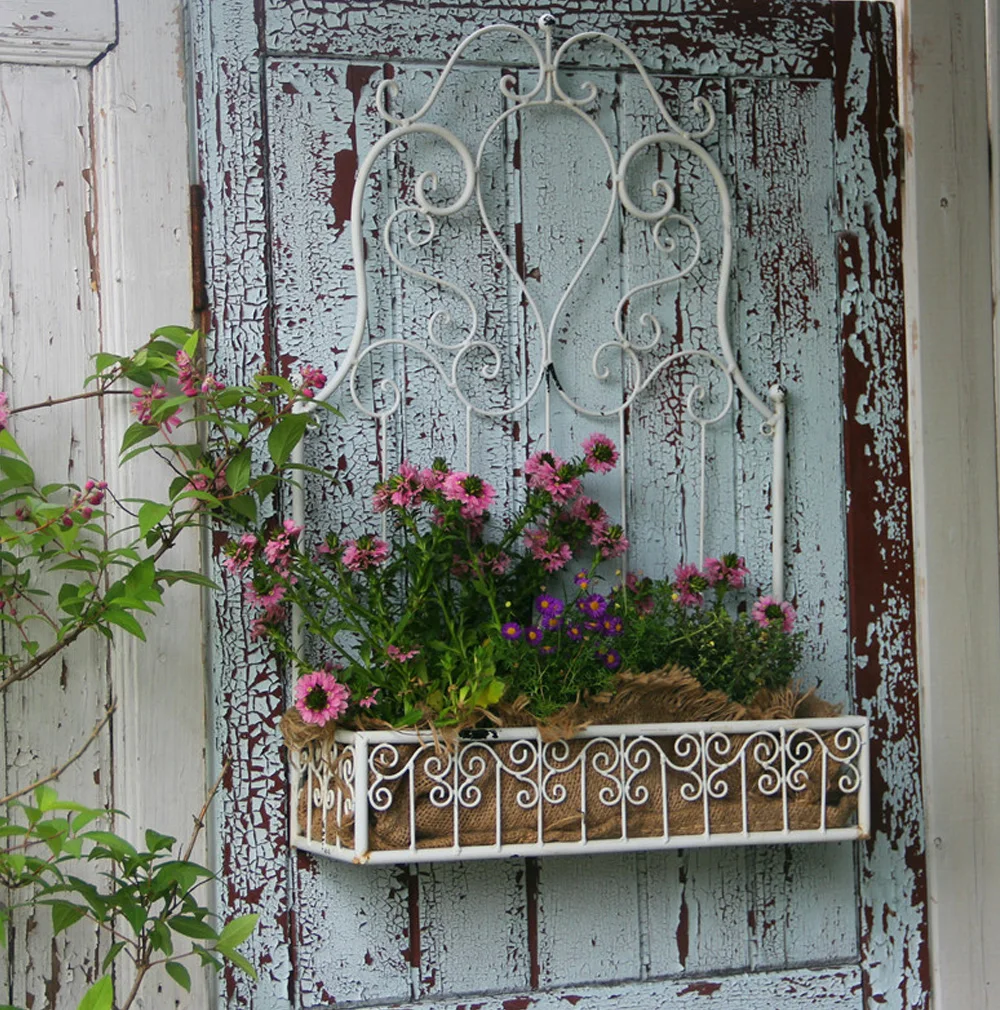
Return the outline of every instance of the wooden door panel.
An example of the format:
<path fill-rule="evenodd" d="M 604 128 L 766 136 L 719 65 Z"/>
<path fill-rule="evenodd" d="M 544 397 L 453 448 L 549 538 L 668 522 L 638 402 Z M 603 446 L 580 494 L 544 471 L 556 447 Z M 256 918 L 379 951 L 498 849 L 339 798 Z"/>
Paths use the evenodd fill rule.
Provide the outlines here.
<path fill-rule="evenodd" d="M 236 774 L 222 829 L 231 907 L 259 906 L 267 918 L 256 941 L 266 967 L 259 987 L 231 980 L 231 1004 L 268 1008 L 431 999 L 443 1006 L 495 992 L 526 1008 L 549 988 L 596 1005 L 647 997 L 659 1007 L 698 992 L 748 1007 L 773 984 L 766 970 L 844 964 L 835 984 L 799 970 L 786 998 L 860 1007 L 878 996 L 890 1006 L 921 1006 L 924 923 L 920 826 L 892 805 L 903 799 L 919 817 L 914 701 L 900 691 L 910 725 L 901 725 L 886 698 L 912 674 L 904 410 L 896 388 L 903 366 L 898 319 L 898 211 L 885 179 L 895 171 L 885 48 L 892 43 L 889 11 L 778 3 L 739 6 L 686 2 L 627 12 L 619 5 L 565 5 L 563 24 L 603 28 L 636 46 L 671 108 L 707 95 L 720 115 L 709 144 L 730 184 L 735 206 L 735 256 L 730 319 L 740 364 L 755 390 L 780 380 L 789 387 L 789 589 L 811 631 L 803 675 L 828 697 L 879 715 L 886 752 L 882 832 L 870 846 L 827 845 L 360 869 L 286 853 L 282 758 L 268 732 L 283 704 L 283 683 L 242 631 L 236 595 L 220 611 L 216 696 L 221 754 L 254 747 Z M 337 360 L 351 337 L 355 303 L 348 229 L 351 187 L 359 159 L 384 130 L 373 110 L 373 82 L 393 75 L 405 103 L 424 99 L 443 57 L 465 33 L 490 21 L 490 6 L 293 3 L 259 5 L 254 18 L 235 0 L 195 10 L 195 34 L 231 61 L 201 65 L 202 167 L 209 193 L 209 251 L 223 369 L 236 377 L 264 363 L 282 369 Z M 552 305 L 551 278 L 567 278 L 582 255 L 568 232 L 597 220 L 589 182 L 562 164 L 540 172 L 544 159 L 576 137 L 575 123 L 511 120 L 494 140 L 512 156 L 486 185 L 504 245 L 525 264 L 531 292 Z M 657 576 L 697 552 L 696 505 L 685 471 L 696 449 L 691 430 L 669 430 L 684 376 L 672 376 L 628 414 L 626 441 L 636 481 L 627 495 L 635 565 Z M 391 375 L 408 400 L 408 423 L 387 432 L 388 459 L 463 455 L 470 430 L 472 466 L 503 488 L 541 432 L 538 409 L 497 424 L 473 421 L 443 404 L 436 370 L 412 351 L 393 347 L 358 376 L 362 399 L 379 395 L 378 379 Z M 728 503 L 710 514 L 706 553 L 737 546 L 760 576 L 768 573 L 769 446 L 755 434 L 756 417 L 742 410 L 734 428 L 709 443 L 714 496 Z M 425 287 L 389 261 L 378 222 L 389 189 L 405 190 L 441 153 L 410 139 L 371 186 L 364 228 L 373 277 L 369 326 L 374 337 L 416 334 L 437 303 Z M 509 351 L 501 388 L 520 396 L 533 382 L 530 319 L 484 236 L 456 230 L 435 254 L 434 270 L 475 278 L 488 336 Z M 310 498 L 310 522 L 353 530 L 362 520 L 382 449 L 368 422 L 348 410 L 329 435 L 309 443 L 311 462 L 336 462 L 342 483 L 336 494 Z M 432 117 L 470 139 L 503 110 L 496 87 L 500 65 L 530 80 L 516 56 L 495 61 L 457 71 L 460 83 Z M 625 221 L 622 264 L 597 258 L 578 309 L 598 335 L 621 293 L 646 275 L 635 221 Z M 574 80 L 595 80 L 604 96 L 599 117 L 611 136 L 638 135 L 652 123 L 637 80 L 597 56 Z M 712 344 L 713 288 L 709 278 L 658 298 L 667 347 Z M 556 333 L 555 374 L 585 399 L 591 394 L 590 353 Z M 566 452 L 595 426 L 554 401 L 555 445 Z M 699 203 L 705 179 L 679 164 L 675 181 L 689 203 Z M 530 26 L 541 5 L 523 5 L 503 17 Z M 746 983 L 698 980 L 748 971 Z M 692 988 L 648 980 L 684 976 Z M 855 684 L 851 656 L 866 664 Z M 900 925 L 874 912 L 891 906 Z M 862 592 L 868 574 L 882 589 Z"/>

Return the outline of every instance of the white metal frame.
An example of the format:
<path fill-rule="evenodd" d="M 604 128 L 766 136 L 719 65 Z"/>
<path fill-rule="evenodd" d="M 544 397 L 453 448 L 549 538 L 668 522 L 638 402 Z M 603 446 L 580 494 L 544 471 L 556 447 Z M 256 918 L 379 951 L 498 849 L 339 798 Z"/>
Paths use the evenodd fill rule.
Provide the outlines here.
<path fill-rule="evenodd" d="M 292 845 L 352 863 L 433 861 L 771 843 L 850 840 L 869 836 L 868 722 L 863 716 L 823 719 L 591 726 L 567 740 L 544 741 L 536 728 L 487 729 L 464 734 L 451 744 L 413 731 L 338 731 L 333 745 L 308 744 L 292 757 Z M 398 848 L 371 848 L 371 831 L 380 816 L 395 805 L 407 811 L 409 845 Z M 452 844 L 429 848 L 419 843 L 419 816 L 432 808 L 450 813 Z M 535 841 L 506 842 L 509 825 L 500 799 L 505 782 L 522 812 L 531 815 Z M 461 816 L 483 806 L 496 818 L 493 844 L 464 844 Z M 588 801 L 592 810 L 596 804 L 606 834 L 609 816 L 615 823 L 615 837 L 587 838 Z M 857 807 L 852 825 L 829 825 L 827 808 L 846 801 Z M 796 827 L 791 805 L 808 793 L 816 826 Z M 670 820 L 690 804 L 700 819 L 701 831 L 677 831 Z M 713 831 L 712 823 L 726 804 L 732 819 L 734 802 L 739 804 L 740 830 Z M 780 827 L 764 829 L 754 825 L 754 802 L 768 804 L 770 817 L 780 816 Z M 580 840 L 547 840 L 553 821 L 565 825 L 569 819 Z M 648 815 L 641 835 L 632 830 L 632 818 Z M 297 800 L 305 789 L 304 819 Z"/>
<path fill-rule="evenodd" d="M 761 432 L 772 440 L 772 594 L 783 599 L 785 499 L 785 391 L 775 383 L 763 399 L 748 384 L 737 364 L 728 331 L 728 294 L 732 255 L 732 217 L 729 190 L 718 164 L 700 142 L 715 129 L 715 112 L 704 97 L 694 99 L 692 112 L 703 121 L 699 130 L 686 130 L 673 118 L 636 54 L 619 40 L 603 32 L 578 32 L 555 48 L 551 15 L 539 18 L 542 44 L 520 27 L 501 23 L 474 31 L 456 47 L 423 105 L 411 116 L 397 117 L 388 108 L 387 96 L 399 96 L 398 82 L 387 78 L 378 85 L 375 104 L 382 119 L 392 127 L 369 151 L 359 167 L 352 198 L 351 235 L 357 295 L 356 323 L 350 345 L 317 400 L 328 400 L 345 385 L 354 408 L 380 427 L 382 480 L 388 475 L 388 428 L 405 403 L 401 389 L 390 375 L 378 382 L 383 403 L 365 403 L 356 384 L 359 366 L 382 348 L 403 347 L 429 361 L 466 415 L 466 463 L 470 462 L 473 416 L 498 419 L 520 411 L 539 396 L 544 397 L 545 441 L 550 439 L 551 371 L 555 331 L 573 294 L 617 215 L 625 214 L 648 225 L 655 248 L 666 257 L 678 250 L 678 230 L 686 233 L 692 247 L 687 262 L 629 290 L 619 300 L 609 325 L 614 335 L 597 346 L 590 361 L 593 379 L 607 383 L 611 401 L 599 411 L 574 401 L 557 383 L 556 395 L 582 416 L 618 418 L 622 443 L 627 409 L 664 371 L 695 358 L 719 371 L 727 392 L 723 403 L 715 412 L 700 413 L 708 394 L 704 383 L 695 381 L 687 393 L 685 416 L 700 429 L 699 516 L 699 559 L 705 558 L 707 429 L 732 414 L 736 389 L 761 417 Z M 594 134 L 606 154 L 612 184 L 602 225 L 547 320 L 491 222 L 480 184 L 484 152 L 492 136 L 514 115 L 541 106 L 557 107 L 580 119 Z M 478 404 L 460 380 L 461 364 L 470 352 L 486 353 L 490 362 L 479 373 L 487 380 L 501 375 L 502 350 L 480 332 L 480 317 L 472 293 L 456 282 L 418 269 L 401 259 L 394 244 L 401 229 L 411 250 L 425 248 L 439 236 L 439 221 L 452 219 L 471 206 L 526 305 L 539 347 L 536 371 L 524 396 L 500 408 Z M 404 138 L 420 134 L 441 139 L 458 157 L 464 174 L 461 192 L 450 204 L 433 202 L 440 176 L 427 170 L 415 180 L 413 203 L 400 202 L 384 222 L 380 235 L 387 255 L 400 271 L 463 302 L 469 321 L 456 340 L 441 332 L 454 323 L 447 308 L 436 309 L 427 321 L 426 340 L 420 343 L 395 335 L 367 342 L 369 300 L 363 208 L 370 177 L 381 156 Z M 675 189 L 666 178 L 657 178 L 650 189 L 657 208 L 644 211 L 629 191 L 629 170 L 639 153 L 656 144 L 686 152 L 706 168 L 717 189 L 722 245 L 716 289 L 717 351 L 700 348 L 680 350 L 651 363 L 643 359 L 660 344 L 664 326 L 652 311 L 641 314 L 639 322 L 646 335 L 629 334 L 626 306 L 640 292 L 681 283 L 701 261 L 702 241 L 698 222 L 678 209 Z M 484 132 L 475 155 L 450 129 L 426 120 L 462 55 L 477 41 L 491 35 L 509 35 L 526 44 L 537 62 L 537 79 L 528 93 L 517 93 L 513 77 L 502 77 L 499 88 L 508 106 Z M 638 74 L 665 128 L 639 138 L 619 155 L 594 116 L 586 111 L 598 95 L 597 86 L 586 81 L 578 98 L 566 93 L 559 79 L 560 65 L 575 48 L 598 41 L 621 53 L 622 64 Z M 623 394 L 619 376 L 604 364 L 607 354 L 618 351 L 630 377 Z M 619 469 L 621 521 L 627 533 L 625 465 Z M 293 494 L 293 514 L 299 523 L 305 515 L 304 493 L 300 488 Z M 300 444 L 296 459 L 301 463 L 304 451 Z"/>
<path fill-rule="evenodd" d="M 762 398 L 749 386 L 737 364 L 728 332 L 728 290 L 732 256 L 732 210 L 726 179 L 701 141 L 715 128 L 715 111 L 702 96 L 692 102 L 699 129 L 685 129 L 670 113 L 637 56 L 619 40 L 602 32 L 582 32 L 555 46 L 551 16 L 539 18 L 541 41 L 519 27 L 503 24 L 484 27 L 463 40 L 445 64 L 427 99 L 411 116 L 397 116 L 388 108 L 389 98 L 399 98 L 399 83 L 388 78 L 377 85 L 376 108 L 389 127 L 361 162 L 353 192 L 351 230 L 357 297 L 356 321 L 350 345 L 308 411 L 337 393 L 381 432 L 380 478 L 389 476 L 389 427 L 404 410 L 405 398 L 396 379 L 373 372 L 376 398 L 367 403 L 359 391 L 358 368 L 378 350 L 402 347 L 429 362 L 466 417 L 466 464 L 470 464 L 473 417 L 502 419 L 542 397 L 548 445 L 553 393 L 580 415 L 618 419 L 623 441 L 627 408 L 669 368 L 695 359 L 717 371 L 725 391 L 721 407 L 709 411 L 706 380 L 694 380 L 687 394 L 683 415 L 699 428 L 699 558 L 705 556 L 707 430 L 734 412 L 737 392 L 761 416 L 760 432 L 772 442 L 771 530 L 773 596 L 783 598 L 785 501 L 785 391 L 775 383 Z M 482 730 L 447 747 L 407 732 L 338 732 L 331 750 L 314 744 L 291 757 L 293 808 L 305 791 L 306 823 L 291 817 L 292 845 L 336 858 L 362 862 L 428 861 L 699 846 L 866 838 L 869 828 L 868 723 L 862 716 L 837 719 L 590 727 L 573 738 L 586 742 L 577 758 L 584 774 L 606 777 L 608 804 L 621 806 L 620 836 L 611 839 L 545 840 L 543 808 L 553 802 L 575 809 L 566 789 L 553 786 L 571 749 L 564 741 L 544 742 L 536 729 Z M 602 226 L 547 319 L 491 223 L 480 184 L 486 145 L 511 117 L 541 106 L 558 107 L 588 126 L 605 152 L 612 184 Z M 457 282 L 416 268 L 400 256 L 397 243 L 417 254 L 441 236 L 441 223 L 469 209 L 517 287 L 538 343 L 537 368 L 524 396 L 500 408 L 480 403 L 462 383 L 461 363 L 473 351 L 487 356 L 483 380 L 501 375 L 502 349 L 485 337 L 474 296 Z M 373 340 L 369 332 L 369 298 L 363 212 L 367 188 L 379 158 L 401 139 L 416 135 L 432 136 L 449 147 L 463 168 L 460 192 L 451 202 L 434 203 L 439 174 L 425 170 L 416 179 L 410 204 L 399 200 L 379 229 L 384 252 L 399 271 L 463 306 L 466 321 L 458 331 L 447 307 L 432 311 L 421 342 L 396 334 Z M 698 160 L 712 178 L 718 199 L 721 253 L 715 290 L 717 347 L 680 350 L 656 359 L 647 356 L 662 342 L 663 326 L 652 311 L 639 316 L 642 335 L 633 333 L 626 313 L 629 300 L 642 292 L 684 282 L 703 258 L 700 224 L 678 208 L 676 189 L 661 175 L 650 187 L 655 209 L 642 209 L 629 189 L 629 170 L 639 153 L 656 144 Z M 609 338 L 598 344 L 591 360 L 592 379 L 608 383 L 611 402 L 603 409 L 588 408 L 549 382 L 556 329 L 581 278 L 619 214 L 649 227 L 653 248 L 668 258 L 679 250 L 678 229 L 688 237 L 688 260 L 623 294 L 609 322 Z M 538 66 L 531 90 L 518 93 L 515 79 L 505 75 L 498 85 L 507 107 L 484 132 L 475 154 L 449 129 L 426 119 L 466 50 L 480 38 L 504 34 L 527 46 Z M 568 53 L 585 44 L 609 45 L 642 81 L 663 128 L 638 139 L 619 155 L 589 109 L 598 87 L 586 81 L 575 98 L 564 89 L 559 73 Z M 492 845 L 463 845 L 458 826 L 461 812 L 482 803 L 483 776 L 491 766 L 496 790 L 505 774 L 524 784 L 517 803 L 538 805 L 536 841 L 514 844 L 503 841 L 501 804 L 497 801 L 497 834 Z M 681 776 L 684 801 L 701 804 L 705 822 L 699 834 L 672 833 L 665 811 L 661 831 L 630 836 L 627 811 L 645 804 L 635 776 L 658 766 L 663 786 Z M 417 760 L 437 784 L 428 801 L 434 808 L 451 810 L 455 828 L 451 846 L 429 849 L 416 845 L 415 823 L 420 804 L 413 787 Z M 407 788 L 411 842 L 407 848 L 370 850 L 370 824 Z M 828 767 L 839 765 L 838 792 L 854 796 L 858 815 L 850 827 L 827 825 Z M 782 805 L 781 829 L 756 830 L 747 816 L 754 791 Z M 815 827 L 797 829 L 789 822 L 789 804 L 809 788 L 818 789 Z M 338 838 L 313 838 L 313 812 L 333 810 L 341 827 L 351 821 L 353 845 Z M 741 831 L 712 832 L 711 805 L 736 799 L 742 807 Z M 519 750 L 520 766 L 505 765 L 492 745 L 509 742 Z M 605 363 L 605 355 L 617 351 L 625 365 L 626 387 Z M 305 520 L 305 493 L 300 486 L 293 493 L 292 510 L 297 524 Z M 625 466 L 620 467 L 621 520 L 627 531 Z M 733 798 L 723 773 L 740 770 L 740 795 Z M 811 782 L 806 764 L 818 752 L 822 782 Z M 386 775 L 385 766 L 415 746 L 394 777 Z M 293 634 L 301 647 L 302 624 L 294 615 Z M 586 809 L 585 785 L 576 805 Z M 299 445 L 294 459 L 304 461 L 304 446 Z"/>

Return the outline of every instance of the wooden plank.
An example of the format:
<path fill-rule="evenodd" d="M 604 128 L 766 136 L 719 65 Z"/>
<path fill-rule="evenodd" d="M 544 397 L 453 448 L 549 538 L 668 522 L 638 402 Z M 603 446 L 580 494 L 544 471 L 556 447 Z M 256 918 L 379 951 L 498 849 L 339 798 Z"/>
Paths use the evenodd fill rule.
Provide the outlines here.
<path fill-rule="evenodd" d="M 177 0 L 122 3 L 119 45 L 94 69 L 94 137 L 98 219 L 96 237 L 99 263 L 103 350 L 126 355 L 157 325 L 191 322 L 188 135 L 184 81 L 162 54 L 182 46 L 182 10 Z M 139 845 L 149 827 L 187 841 L 206 792 L 206 723 L 204 598 L 199 588 L 177 584 L 170 589 L 156 618 L 145 622 L 146 642 L 122 635 L 111 655 L 110 677 L 119 709 L 114 722 L 114 805 L 128 815 L 118 819 L 115 829 Z M 119 470 L 114 464 L 123 433 L 132 420 L 126 398 L 114 398 L 104 404 L 105 452 L 111 468 L 108 480 L 121 498 L 166 496 L 172 472 L 151 455 L 140 456 Z M 169 567 L 198 570 L 201 566 L 201 540 L 194 531 L 170 552 Z M 160 971 L 145 983 L 145 999 L 171 1002 L 183 992 Z M 192 965 L 191 1006 L 207 1005 L 216 981 Z M 127 961 L 119 965 L 116 980 L 120 992 L 132 984 Z M 206 863 L 210 848 L 203 832 L 192 858 Z M 162 788 L 167 767 L 172 780 L 170 789 Z M 161 995 L 152 995 L 158 981 Z"/>
<path fill-rule="evenodd" d="M 393 333 L 411 344 L 397 359 L 395 379 L 407 393 L 401 416 L 394 426 L 402 457 L 426 466 L 438 455 L 483 477 L 498 490 L 500 522 L 516 489 L 514 473 L 524 455 L 516 416 L 488 417 L 470 415 L 426 353 L 450 374 L 455 355 L 431 345 L 427 326 L 434 312 L 448 311 L 452 321 L 436 329 L 439 341 L 455 343 L 471 328 L 470 314 L 459 298 L 411 276 L 394 264 L 387 289 L 393 292 Z M 522 859 L 489 864 L 473 862 L 418 867 L 420 959 L 415 995 L 496 991 L 529 982 L 529 964 L 525 909 L 525 871 Z M 405 262 L 437 278 L 459 285 L 473 300 L 481 322 L 474 336 L 497 347 L 501 366 L 495 380 L 483 379 L 480 368 L 491 360 L 484 352 L 467 355 L 458 373 L 461 395 L 479 409 L 502 410 L 524 394 L 523 349 L 517 346 L 517 334 L 506 326 L 511 283 L 484 228 L 476 227 L 477 212 L 471 205 L 453 221 L 439 221 L 440 235 L 418 251 L 408 251 L 402 228 L 420 224 L 415 216 L 400 221 L 394 247 Z M 503 110 L 499 69 L 464 68 L 437 102 L 431 121 L 448 125 L 473 156 L 486 132 Z M 391 167 L 387 209 L 412 200 L 415 181 L 423 171 L 435 171 L 439 180 L 433 201 L 442 205 L 458 196 L 465 180 L 456 155 L 443 143 L 414 135 L 395 149 Z M 501 125 L 487 151 L 479 184 L 494 227 L 504 224 L 508 205 L 506 131 Z M 392 71 L 400 90 L 393 104 L 397 115 L 411 113 L 420 107 L 437 79 L 438 69 L 400 65 Z"/>
<path fill-rule="evenodd" d="M 850 582 L 850 630 L 856 674 L 856 704 L 872 721 L 873 837 L 861 847 L 862 906 L 861 911 L 862 975 L 865 1001 L 891 1009 L 927 1006 L 929 987 L 923 811 L 920 777 L 920 708 L 915 664 L 913 555 L 910 504 L 906 363 L 901 282 L 901 220 L 898 183 L 900 158 L 896 105 L 894 10 L 885 3 L 836 6 L 837 75 L 835 88 L 838 208 L 842 223 L 838 244 L 848 500 L 847 535 Z"/>
<path fill-rule="evenodd" d="M 610 381 L 598 381 L 590 365 L 595 350 L 613 334 L 609 323 L 620 295 L 618 214 L 559 317 L 554 318 L 560 299 L 601 229 L 611 197 L 609 160 L 594 129 L 566 110 L 530 110 L 520 118 L 518 141 L 520 240 L 517 256 L 545 327 L 552 330 L 552 365 L 565 393 L 584 409 L 614 409 L 621 401 L 620 367 L 613 354 L 599 362 L 611 369 Z M 541 986 L 639 977 L 640 947 L 635 856 L 591 856 L 581 860 L 550 859 L 539 863 L 537 890 L 538 979 Z M 580 415 L 551 389 L 551 447 L 562 457 L 575 456 L 583 439 L 593 430 L 604 430 L 617 440 L 617 426 Z M 616 148 L 615 80 L 611 74 L 587 72 L 599 95 L 590 114 Z M 616 479 L 588 480 L 587 491 L 617 517 L 621 511 Z M 528 411 L 533 452 L 547 444 L 543 400 L 536 398 Z M 525 321 L 524 338 L 531 348 L 539 345 L 531 319 Z M 583 75 L 567 75 L 565 87 L 573 94 L 583 85 Z M 606 912 L 600 920 L 586 914 L 596 901 Z M 617 566 L 609 563 L 608 578 Z"/>
<path fill-rule="evenodd" d="M 303 364 L 319 365 L 331 376 L 353 332 L 357 296 L 345 276 L 353 269 L 350 234 L 346 226 L 358 156 L 373 145 L 383 129 L 375 114 L 371 84 L 375 67 L 280 61 L 269 63 L 267 81 L 271 237 L 274 260 L 272 283 L 275 334 L 282 368 L 290 373 Z M 296 863 L 296 981 L 304 1003 L 332 998 L 370 1001 L 408 998 L 421 945 L 413 933 L 409 873 L 403 868 L 356 869 L 300 855 Z M 321 529 L 352 537 L 375 525 L 369 502 L 372 486 L 379 476 L 376 426 L 358 413 L 345 388 L 334 403 L 344 411 L 344 419 L 325 419 L 322 429 L 307 439 L 307 461 L 321 467 L 334 460 L 340 487 L 308 494 L 307 535 L 317 538 Z M 373 281 L 387 275 L 374 208 L 382 206 L 380 182 L 366 204 L 366 239 L 373 256 Z M 371 333 L 383 338 L 392 332 L 390 302 L 375 296 L 370 317 Z M 368 399 L 372 394 L 372 379 L 366 370 L 360 391 Z"/>
<path fill-rule="evenodd" d="M 420 1003 L 429 1010 L 563 1010 L 567 1005 L 594 1010 L 682 1010 L 691 1006 L 710 1003 L 713 1010 L 799 1010 L 805 1004 L 829 1010 L 853 1010 L 857 1007 L 860 972 L 855 964 L 784 972 L 706 976 L 621 985 L 561 988 L 547 992 L 469 1000 Z"/>
<path fill-rule="evenodd" d="M 0 66 L 0 182 L 4 190 L 8 261 L 0 317 L 0 342 L 11 403 L 24 405 L 78 392 L 92 355 L 99 349 L 94 267 L 88 225 L 92 224 L 93 198 L 88 177 L 92 167 L 89 126 L 89 73 L 66 69 Z M 95 635 L 83 638 L 46 669 L 5 693 L 7 785 L 13 789 L 28 785 L 83 744 L 109 701 L 104 640 Z M 40 908 L 36 914 L 16 913 L 11 930 L 12 972 L 11 1001 L 20 1005 L 74 1006 L 97 975 L 99 936 L 84 922 L 53 939 L 48 911 Z M 95 400 L 19 415 L 12 427 L 42 481 L 82 481 L 102 474 L 100 410 Z M 110 745 L 106 735 L 63 775 L 57 787 L 64 796 L 89 805 L 104 806 L 111 798 Z M 56 588 L 59 581 L 46 579 L 48 589 Z"/>
<path fill-rule="evenodd" d="M 506 21 L 533 33 L 538 15 L 551 12 L 558 20 L 559 39 L 579 30 L 606 29 L 635 49 L 647 69 L 694 75 L 739 74 L 829 77 L 831 25 L 828 3 L 732 3 L 716 11 L 691 0 L 662 0 L 609 5 L 598 0 L 565 0 L 555 4 L 531 0 L 486 0 L 473 8 L 452 2 L 421 6 L 415 18 L 413 5 L 402 0 L 331 5 L 299 0 L 286 3 L 268 0 L 266 45 L 269 53 L 305 54 L 428 61 L 443 60 L 464 36 L 485 25 Z M 521 42 L 516 49 L 489 38 L 479 43 L 470 58 L 519 66 L 531 65 L 530 49 Z M 586 54 L 587 65 L 618 66 L 618 57 L 594 50 Z"/>
<path fill-rule="evenodd" d="M 1000 960 L 995 956 L 1000 910 L 998 849 L 991 841 L 1000 831 L 1000 765 L 992 759 L 994 714 L 1000 710 L 1000 681 L 995 675 L 995 658 L 1000 650 L 996 476 L 996 357 L 1000 342 L 1000 163 L 989 154 L 1000 149 L 1000 73 L 993 57 L 1000 45 L 1000 7 L 982 4 L 975 2 L 928 3 L 912 2 L 900 31 L 903 121 L 906 138 L 906 186 L 903 192 L 908 345 L 912 423 L 918 645 L 922 692 L 922 762 L 927 835 L 928 915 L 931 988 L 938 1006 L 995 1007 L 1000 985 Z M 987 275 L 990 237 L 984 210 L 992 207 L 993 300 Z M 991 312 L 995 336 L 990 347 Z"/>
<path fill-rule="evenodd" d="M 115 0 L 88 0 L 84 3 L 74 0 L 4 0 L 0 7 L 0 61 L 20 64 L 89 66 L 115 43 L 117 36 L 117 13 Z"/>
<path fill-rule="evenodd" d="M 761 394 L 775 381 L 785 386 L 788 398 L 788 458 L 786 524 L 786 597 L 793 601 L 808 638 L 799 677 L 826 701 L 849 706 L 843 451 L 840 427 L 830 422 L 840 414 L 840 360 L 834 302 L 830 296 L 837 283 L 831 208 L 834 198 L 832 95 L 828 82 L 787 82 L 733 81 L 731 86 L 736 250 L 734 331 L 745 376 Z M 857 955 L 856 872 L 853 845 L 754 848 L 750 855 L 752 964 L 761 968 L 846 960 Z M 740 538 L 756 582 L 766 589 L 770 576 L 769 502 L 771 493 L 772 442 L 758 434 L 759 416 L 747 408 L 741 417 L 745 435 L 740 442 Z"/>
<path fill-rule="evenodd" d="M 285 684 L 260 643 L 249 640 L 250 614 L 243 611 L 240 592 L 218 563 L 222 537 L 213 541 L 213 574 L 227 589 L 214 599 L 208 621 L 214 632 L 210 647 L 213 716 L 211 728 L 214 767 L 232 759 L 221 803 L 215 807 L 214 830 L 220 852 L 220 908 L 226 913 L 259 912 L 261 923 L 244 950 L 260 974 L 256 983 L 231 971 L 226 974 L 222 990 L 230 1005 L 265 1010 L 287 1007 L 289 991 L 294 989 L 293 892 L 288 863 L 287 778 L 276 725 L 285 704 Z M 262 119 L 261 68 L 256 49 L 257 31 L 252 10 L 238 0 L 191 7 L 194 89 L 205 98 L 198 106 L 199 169 L 205 190 L 205 259 L 214 326 L 214 368 L 229 381 L 245 381 L 256 369 L 274 367 L 265 268 L 268 246 L 268 225 L 265 201 L 266 158 Z"/>

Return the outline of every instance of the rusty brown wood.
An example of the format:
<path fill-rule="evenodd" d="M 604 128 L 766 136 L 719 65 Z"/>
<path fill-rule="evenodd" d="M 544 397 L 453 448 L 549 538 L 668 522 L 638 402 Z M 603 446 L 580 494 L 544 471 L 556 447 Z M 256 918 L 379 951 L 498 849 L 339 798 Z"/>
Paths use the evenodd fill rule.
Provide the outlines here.
<path fill-rule="evenodd" d="M 872 723 L 873 837 L 862 845 L 861 963 L 865 1007 L 924 1008 L 929 997 L 924 839 L 920 777 L 920 718 L 914 623 L 914 584 L 906 392 L 907 386 L 902 287 L 902 251 L 894 17 L 892 4 L 835 5 L 837 174 L 841 231 L 838 240 L 845 443 L 850 626 L 857 707 Z"/>

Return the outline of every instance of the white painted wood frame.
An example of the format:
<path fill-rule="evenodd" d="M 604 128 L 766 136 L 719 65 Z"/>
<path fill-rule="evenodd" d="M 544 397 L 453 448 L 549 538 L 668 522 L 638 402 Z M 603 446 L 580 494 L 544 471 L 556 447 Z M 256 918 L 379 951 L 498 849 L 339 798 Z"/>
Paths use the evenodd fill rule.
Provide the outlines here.
<path fill-rule="evenodd" d="M 0 352 L 9 371 L 3 382 L 15 405 L 80 391 L 95 351 L 130 352 L 158 325 L 192 322 L 187 93 L 183 0 L 118 0 L 47 0 L 43 3 L 0 3 L 0 175 L 4 185 L 6 257 L 0 288 Z M 148 826 L 187 839 L 205 794 L 206 710 L 202 596 L 196 588 L 177 586 L 169 591 L 165 608 L 147 624 L 147 644 L 122 636 L 110 650 L 96 635 L 74 647 L 62 672 L 48 669 L 4 699 L 6 777 L 20 785 L 35 780 L 82 740 L 111 696 L 119 703 L 110 734 L 58 783 L 67 796 L 122 809 L 117 830 L 139 841 Z M 103 474 L 119 497 L 153 495 L 165 474 L 144 457 L 119 472 L 115 465 L 121 434 L 130 421 L 126 397 L 98 406 L 96 401 L 17 417 L 17 431 L 48 480 L 78 480 Z M 46 910 L 31 924 L 20 920 L 12 941 L 13 963 L 5 966 L 0 1003 L 73 1008 L 95 977 L 103 947 L 82 922 L 53 943 Z M 163 974 L 144 983 L 143 1007 L 201 1010 L 214 1003 L 215 982 L 196 971 L 190 997 Z M 200 543 L 193 535 L 171 558 L 174 567 L 200 568 Z M 193 857 L 204 862 L 212 847 L 203 840 Z M 118 976 L 119 992 L 130 984 L 123 965 Z"/>
<path fill-rule="evenodd" d="M 997 450 L 992 327 L 989 136 L 987 128 L 986 23 L 983 0 L 905 0 L 899 5 L 902 47 L 900 69 L 906 141 L 904 232 L 917 574 L 923 756 L 933 1006 L 939 1010 L 986 1010 L 1000 1006 L 1000 764 L 996 751 L 996 720 L 1000 711 L 1000 589 L 998 565 Z M 993 47 L 997 45 L 997 4 L 989 0 Z M 996 94 L 996 64 L 991 86 Z"/>

